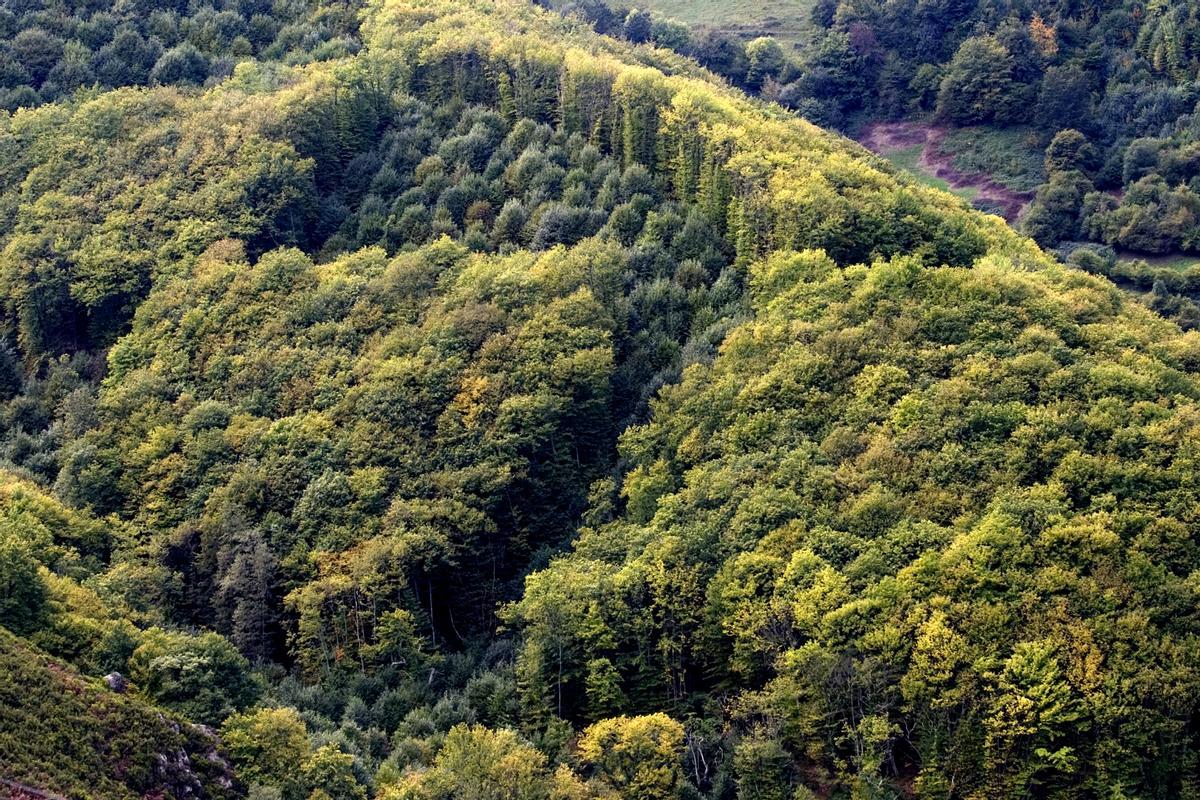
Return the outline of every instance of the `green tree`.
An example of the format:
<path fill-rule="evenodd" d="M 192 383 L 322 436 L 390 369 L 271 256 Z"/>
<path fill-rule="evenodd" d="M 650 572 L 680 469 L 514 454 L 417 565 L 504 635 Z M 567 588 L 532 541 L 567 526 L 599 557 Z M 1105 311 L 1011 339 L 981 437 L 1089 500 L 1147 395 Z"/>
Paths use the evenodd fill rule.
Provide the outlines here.
<path fill-rule="evenodd" d="M 1042 79 L 1036 105 L 1035 122 L 1046 131 L 1081 128 L 1094 130 L 1091 96 L 1094 81 L 1084 68 L 1076 64 L 1053 66 L 1047 69 Z"/>
<path fill-rule="evenodd" d="M 462 800 L 543 800 L 551 796 L 552 780 L 546 756 L 509 730 L 492 730 L 476 725 L 456 725 L 449 732 L 430 770 L 420 776 L 418 784 L 429 797 Z"/>
<path fill-rule="evenodd" d="M 153 66 L 149 74 L 149 81 L 158 84 L 202 84 L 208 76 L 210 66 L 206 57 L 191 44 L 186 42 L 163 53 Z"/>
<path fill-rule="evenodd" d="M 1026 210 L 1021 220 L 1022 230 L 1044 246 L 1052 246 L 1061 241 L 1071 241 L 1079 238 L 1084 197 L 1094 190 L 1094 186 L 1082 173 L 1075 171 L 1051 172 L 1049 181 L 1039 188 L 1034 200 Z"/>
<path fill-rule="evenodd" d="M 19 537 L 13 529 L 0 528 L 0 625 L 20 635 L 28 635 L 43 624 L 47 600 L 47 589 L 40 572 L 40 564 L 28 544 Z"/>
<path fill-rule="evenodd" d="M 228 623 L 229 638 L 245 656 L 254 661 L 263 662 L 274 654 L 273 630 L 276 623 L 278 602 L 274 591 L 278 562 L 259 530 L 233 532 L 232 541 L 218 555 L 218 569 L 217 590 L 212 600 Z"/>
<path fill-rule="evenodd" d="M 625 38 L 634 43 L 640 44 L 649 41 L 652 33 L 652 20 L 649 13 L 637 8 L 632 8 L 626 16 L 623 27 L 623 34 Z"/>
<path fill-rule="evenodd" d="M 987 758 L 994 771 L 993 786 L 997 797 L 1022 797 L 1033 782 L 1044 783 L 1049 776 L 1045 773 L 1072 773 L 1078 764 L 1071 738 L 1067 733 L 1080 718 L 1079 703 L 1058 661 L 1053 644 L 1048 642 L 1026 642 L 1017 645 L 1006 662 L 995 692 L 987 724 Z"/>
<path fill-rule="evenodd" d="M 36 87 L 41 85 L 46 79 L 63 54 L 64 44 L 63 40 L 42 28 L 36 26 L 23 29 L 11 40 L 11 51 L 18 61 L 28 73 L 31 83 Z"/>
<path fill-rule="evenodd" d="M 738 800 L 788 800 L 792 797 L 791 784 L 791 759 L 778 738 L 765 731 L 756 731 L 738 742 L 733 753 L 733 767 L 736 775 Z"/>
<path fill-rule="evenodd" d="M 1075 171 L 1087 174 L 1096 167 L 1097 152 L 1084 135 L 1075 129 L 1061 130 L 1055 135 L 1046 149 L 1044 160 L 1045 168 L 1048 175 L 1060 172 L 1068 172 Z"/>
<path fill-rule="evenodd" d="M 194 720 L 213 725 L 219 724 L 228 716 L 252 703 L 258 693 L 246 660 L 225 638 L 211 631 L 193 636 L 152 627 L 143 633 L 141 642 L 129 659 L 129 677 L 146 696 Z"/>
<path fill-rule="evenodd" d="M 625 702 L 625 698 L 619 673 L 608 658 L 599 658 L 588 662 L 585 688 L 588 704 L 588 712 L 591 719 L 598 720 L 620 712 Z"/>
<path fill-rule="evenodd" d="M 228 717 L 221 727 L 221 737 L 225 750 L 234 764 L 238 777 L 246 784 L 278 788 L 285 800 L 302 800 L 305 796 L 300 768 L 310 756 L 310 745 L 305 724 L 296 711 L 290 708 L 261 708 Z"/>
<path fill-rule="evenodd" d="M 651 39 L 657 46 L 668 48 L 680 53 L 688 53 L 692 45 L 692 31 L 686 24 L 674 20 L 664 19 L 655 19 L 652 24 Z"/>
<path fill-rule="evenodd" d="M 746 55 L 748 60 L 747 83 L 752 87 L 761 87 L 766 79 L 777 79 L 785 66 L 786 60 L 782 46 L 772 37 L 757 37 L 746 44 Z"/>
<path fill-rule="evenodd" d="M 309 758 L 300 765 L 300 775 L 309 800 L 366 800 L 367 794 L 365 789 L 356 779 L 354 771 L 354 756 L 344 752 L 335 744 L 326 744 L 313 752 Z"/>
<path fill-rule="evenodd" d="M 948 65 L 940 86 L 937 103 L 937 113 L 940 118 L 961 125 L 968 125 L 994 121 L 1005 122 L 1015 114 L 1016 84 L 1013 78 L 1013 57 L 1001 43 L 992 37 L 974 37 L 964 41 Z"/>
<path fill-rule="evenodd" d="M 580 760 L 591 769 L 595 780 L 622 796 L 645 798 L 649 800 L 667 800 L 676 796 L 681 782 L 681 760 L 684 738 L 683 726 L 664 714 L 659 713 L 646 716 L 630 717 L 622 716 L 600 721 L 585 729 L 579 740 L 578 749 Z"/>

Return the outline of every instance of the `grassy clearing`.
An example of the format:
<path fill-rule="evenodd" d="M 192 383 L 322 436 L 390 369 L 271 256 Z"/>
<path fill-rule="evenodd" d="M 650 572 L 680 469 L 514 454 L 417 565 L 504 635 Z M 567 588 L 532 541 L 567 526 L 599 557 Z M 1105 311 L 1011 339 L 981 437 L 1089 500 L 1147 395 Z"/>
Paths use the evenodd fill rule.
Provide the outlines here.
<path fill-rule="evenodd" d="M 974 127 L 948 131 L 940 147 L 941 152 L 952 157 L 955 169 L 964 173 L 987 175 L 998 184 L 1017 192 L 1032 192 L 1045 181 L 1043 158 L 1044 150 L 1040 139 L 1031 130 L 1022 128 L 1000 129 Z"/>
<path fill-rule="evenodd" d="M 811 12 L 814 0 L 695 0 L 639 0 L 633 4 L 698 28 L 714 29 L 750 38 L 761 35 L 771 35 L 783 42 L 792 44 L 806 40 L 812 34 Z"/>
<path fill-rule="evenodd" d="M 1129 251 L 1119 251 L 1118 260 L 1125 263 L 1140 261 L 1147 263 L 1150 267 L 1171 269 L 1182 272 L 1193 267 L 1200 266 L 1200 257 L 1184 254 L 1151 255 L 1136 253 Z"/>
<path fill-rule="evenodd" d="M 930 174 L 923 169 L 921 163 L 921 157 L 924 145 L 918 144 L 906 148 L 894 150 L 880 155 L 894 165 L 910 173 L 922 184 L 949 192 L 970 202 L 974 200 L 978 193 L 978 188 L 969 186 L 958 188 L 952 187 L 947 181 Z"/>

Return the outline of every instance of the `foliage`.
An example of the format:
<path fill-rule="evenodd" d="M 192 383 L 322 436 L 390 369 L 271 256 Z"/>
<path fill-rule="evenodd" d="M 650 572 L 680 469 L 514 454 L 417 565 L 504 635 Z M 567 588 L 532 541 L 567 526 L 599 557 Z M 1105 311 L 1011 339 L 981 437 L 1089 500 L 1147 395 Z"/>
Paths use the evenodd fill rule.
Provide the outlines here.
<path fill-rule="evenodd" d="M 450 730 L 436 759 L 429 769 L 410 776 L 402 789 L 394 789 L 398 796 L 412 796 L 426 798 L 460 798 L 474 800 L 532 800 L 551 797 L 553 778 L 547 767 L 546 756 L 523 741 L 511 730 L 492 730 L 479 726 L 458 725 Z"/>
<path fill-rule="evenodd" d="M 1172 334 L 1110 286 L 1062 268 L 1028 273 L 998 259 L 969 271 L 925 269 L 906 259 L 843 269 L 821 253 L 776 253 L 750 270 L 756 320 L 730 333 L 714 363 L 694 366 L 655 403 L 653 420 L 623 434 L 625 515 L 582 534 L 572 553 L 529 579 L 525 598 L 509 612 L 530 638 L 519 670 L 537 673 L 564 698 L 582 698 L 583 667 L 601 656 L 611 662 L 634 711 L 694 708 L 706 693 L 739 691 L 730 722 L 762 742 L 765 735 L 789 755 L 781 774 L 813 774 L 845 787 L 879 785 L 899 751 L 920 754 L 919 780 L 997 796 L 1024 796 L 1033 785 L 1083 787 L 1117 782 L 1150 794 L 1183 792 L 1186 781 L 1168 763 L 1191 757 L 1187 710 L 1154 678 L 1127 696 L 1116 675 L 1190 675 L 1195 657 L 1192 626 L 1166 607 L 1187 593 L 1193 562 L 1163 565 L 1165 541 L 1194 525 L 1194 465 L 1170 457 L 1195 436 L 1194 336 Z M 1144 738 L 1170 737 L 1174 748 L 1155 767 L 1140 748 Z M 1139 443 L 1131 460 L 1112 449 L 1131 438 Z M 1132 613 L 1142 621 L 1129 635 L 1117 623 Z M 1097 604 L 1098 583 L 1123 600 Z M 1117 712 L 1117 697 L 1135 698 L 1136 712 Z M 1146 592 L 1161 598 L 1163 614 L 1148 610 Z M 577 719 L 586 710 L 575 700 L 563 712 Z"/>
<path fill-rule="evenodd" d="M 366 800 L 366 792 L 356 778 L 352 768 L 354 758 L 332 743 L 318 748 L 304 763 L 301 770 L 302 780 L 307 790 L 309 800 L 319 800 L 324 797 L 333 800 Z"/>
<path fill-rule="evenodd" d="M 151 795 L 177 797 L 201 795 L 214 798 L 237 797 L 231 774 L 210 732 L 168 716 L 135 698 L 116 694 L 77 674 L 68 666 L 51 659 L 0 628 L 0 735 L 5 778 L 69 796 L 107 798 L 133 798 Z"/>
<path fill-rule="evenodd" d="M 302 797 L 304 785 L 298 766 L 306 762 L 310 754 L 310 744 L 305 724 L 293 708 L 260 708 L 227 717 L 221 728 L 221 739 L 239 779 L 246 785 L 276 786 L 281 788 L 282 796 L 288 800 Z"/>
<path fill-rule="evenodd" d="M 131 655 L 128 666 L 130 679 L 153 701 L 177 711 L 188 718 L 208 724 L 217 724 L 234 711 L 246 707 L 255 697 L 257 691 L 248 673 L 247 663 L 225 639 L 214 633 L 191 636 L 153 628 L 144 633 L 138 646 Z"/>
<path fill-rule="evenodd" d="M 940 117 L 961 125 L 995 122 L 1003 123 L 1013 119 L 1017 97 L 1014 90 L 1012 54 L 997 39 L 980 37 L 965 40 L 949 63 L 938 94 L 937 111 Z"/>
<path fill-rule="evenodd" d="M 595 780 L 611 788 L 618 796 L 646 798 L 650 800 L 667 800 L 677 795 L 680 779 L 680 758 L 684 735 L 682 725 L 660 713 L 641 717 L 614 717 L 597 722 L 584 731 L 579 741 L 579 755 L 584 764 L 593 770 Z"/>
<path fill-rule="evenodd" d="M 157 84 L 198 85 L 228 77 L 237 63 L 254 57 L 298 63 L 344 55 L 357 49 L 357 21 L 352 9 L 321 5 L 254 2 L 191 6 L 175 3 L 72 4 L 65 7 L 49 3 L 6 0 L 0 4 L 0 108 L 12 111 L 70 97 L 75 90 Z"/>
<path fill-rule="evenodd" d="M 885 64 L 892 101 L 931 109 L 943 88 L 943 112 L 1021 122 L 1052 68 L 1082 56 L 1061 14 L 980 26 L 967 4 L 821 4 L 822 32 L 794 64 L 774 42 L 688 36 L 651 15 L 584 9 L 624 42 L 518 0 L 378 0 L 362 8 L 297 7 L 301 30 L 263 32 L 219 85 L 177 88 L 228 55 L 185 36 L 156 51 L 140 88 L 81 93 L 0 119 L 0 445 L 12 471 L 0 485 L 0 581 L 21 600 L 0 604 L 3 622 L 92 675 L 119 668 L 133 681 L 127 703 L 151 701 L 222 729 L 239 776 L 254 798 L 341 798 L 882 797 L 911 790 L 926 796 L 1023 797 L 1184 796 L 1195 789 L 1195 602 L 1197 342 L 1100 279 L 1056 264 L 1031 242 L 952 197 L 919 185 L 779 107 L 756 102 L 660 44 L 688 45 L 704 65 L 834 119 L 871 111 Z M 1076 136 L 1050 143 L 1048 183 L 1027 223 L 1044 242 L 1064 227 L 1123 245 L 1192 246 L 1190 156 L 1156 126 L 1111 159 L 1115 140 L 1081 122 L 1080 136 L 1104 155 L 1092 162 Z M 19 47 L 34 72 L 86 62 L 72 38 L 22 32 Z M 1162 309 L 1192 273 L 1171 279 L 1094 255 L 1077 262 L 1145 283 Z M 354 16 L 357 42 L 323 43 L 325 15 Z M 44 785 L 77 791 L 67 747 Z M 14 725 L 45 708 L 38 692 L 12 696 Z M 906 20 L 905 43 L 872 22 L 874 10 Z M 1119 171 L 1129 190 L 1121 202 L 1105 192 Z M 975 70 L 975 49 L 999 72 Z"/>
<path fill-rule="evenodd" d="M 690 56 L 745 89 L 782 104 L 821 125 L 855 131 L 867 120 L 931 116 L 950 126 L 944 143 L 958 170 L 988 176 L 1017 192 L 1044 195 L 1030 205 L 1024 226 L 1038 241 L 1052 246 L 1082 238 L 1145 254 L 1197 254 L 1191 207 L 1200 176 L 1196 119 L 1198 63 L 1192 50 L 1200 39 L 1200 9 L 1195 2 L 1134 2 L 1065 4 L 1040 0 L 1015 4 L 897 0 L 824 0 L 811 9 L 813 29 L 798 37 L 795 50 L 781 53 L 768 37 L 748 41 L 717 32 L 665 36 L 659 44 Z M 1066 132 L 1085 136 L 1090 147 L 1068 168 L 1052 152 L 1047 173 L 1027 157 Z M 1083 207 L 1051 172 L 1082 171 L 1100 193 Z M 730 15 L 754 16 L 736 3 L 719 9 L 654 2 L 652 8 L 687 13 L 693 21 Z M 1154 307 L 1190 326 L 1189 310 L 1200 300 L 1195 294 L 1172 292 Z M 595 2 L 562 6 L 564 11 L 579 13 L 603 33 L 621 34 L 606 23 L 608 5 Z M 771 8 L 770 19 L 745 30 L 790 34 L 787 10 Z M 1136 184 L 1145 177 L 1162 177 L 1173 197 Z M 754 63 L 768 53 L 766 70 Z M 990 210 L 987 196 L 979 198 L 979 207 Z"/>

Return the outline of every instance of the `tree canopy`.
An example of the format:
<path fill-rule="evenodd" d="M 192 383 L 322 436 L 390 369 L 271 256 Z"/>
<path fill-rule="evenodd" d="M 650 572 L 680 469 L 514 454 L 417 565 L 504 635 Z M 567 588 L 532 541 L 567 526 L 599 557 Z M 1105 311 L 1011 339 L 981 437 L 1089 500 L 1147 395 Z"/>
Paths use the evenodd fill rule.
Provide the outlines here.
<path fill-rule="evenodd" d="M 625 42 L 519 0 L 376 0 L 360 10 L 345 50 L 327 51 L 308 33 L 336 8 L 295 10 L 304 23 L 273 56 L 264 32 L 220 83 L 190 70 L 221 55 L 190 35 L 162 49 L 140 83 L 56 98 L 0 117 L 0 618 L 14 660 L 95 676 L 121 672 L 124 697 L 99 693 L 98 707 L 161 708 L 188 759 L 205 736 L 178 716 L 220 731 L 212 769 L 223 794 L 287 800 L 436 798 L 1183 797 L 1195 792 L 1197 665 L 1195 600 L 1200 342 L 1094 273 L 1111 268 L 1098 252 L 1065 266 L 995 218 L 911 179 L 780 107 L 751 99 L 655 40 L 671 33 L 646 14 L 609 15 Z M 1171 238 L 1194 205 L 1186 190 L 1144 170 L 1155 145 L 1131 147 L 1127 198 L 1103 195 L 1090 131 L 1055 136 L 1030 233 L 1113 228 L 1150 246 Z M 929 45 L 960 89 L 943 113 L 1018 113 L 1029 96 L 1021 41 L 998 31 Z M 862 37 L 843 3 L 800 78 L 764 39 L 743 51 L 747 81 L 846 88 L 839 114 L 871 103 Z M 22 747 L 16 773 L 53 792 L 80 793 L 77 768 L 98 770 L 97 797 L 161 791 L 112 751 L 91 758 Z M 26 62 L 51 72 L 76 51 L 69 39 L 21 33 Z M 45 694 L 16 694 L 0 735 L 43 713 Z M 1043 59 L 1069 50 L 1063 36 L 1032 26 L 1028 46 Z M 913 21 L 967 26 L 963 8 L 935 3 Z"/>

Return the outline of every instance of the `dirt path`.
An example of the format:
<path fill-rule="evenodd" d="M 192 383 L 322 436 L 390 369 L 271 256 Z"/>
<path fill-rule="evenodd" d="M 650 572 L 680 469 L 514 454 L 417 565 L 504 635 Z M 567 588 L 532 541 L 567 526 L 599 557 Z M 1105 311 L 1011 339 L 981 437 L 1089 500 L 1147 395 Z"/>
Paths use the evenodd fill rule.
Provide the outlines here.
<path fill-rule="evenodd" d="M 980 206 L 1001 209 L 1006 221 L 1015 221 L 1034 196 L 1030 193 L 1015 191 L 993 180 L 988 175 L 968 174 L 955 168 L 952 157 L 940 150 L 946 134 L 945 128 L 916 122 L 880 122 L 869 125 L 858 141 L 880 156 L 920 146 L 922 150 L 918 164 L 919 169 L 927 175 L 944 181 L 955 189 L 973 189 L 976 193 L 974 203 Z"/>

